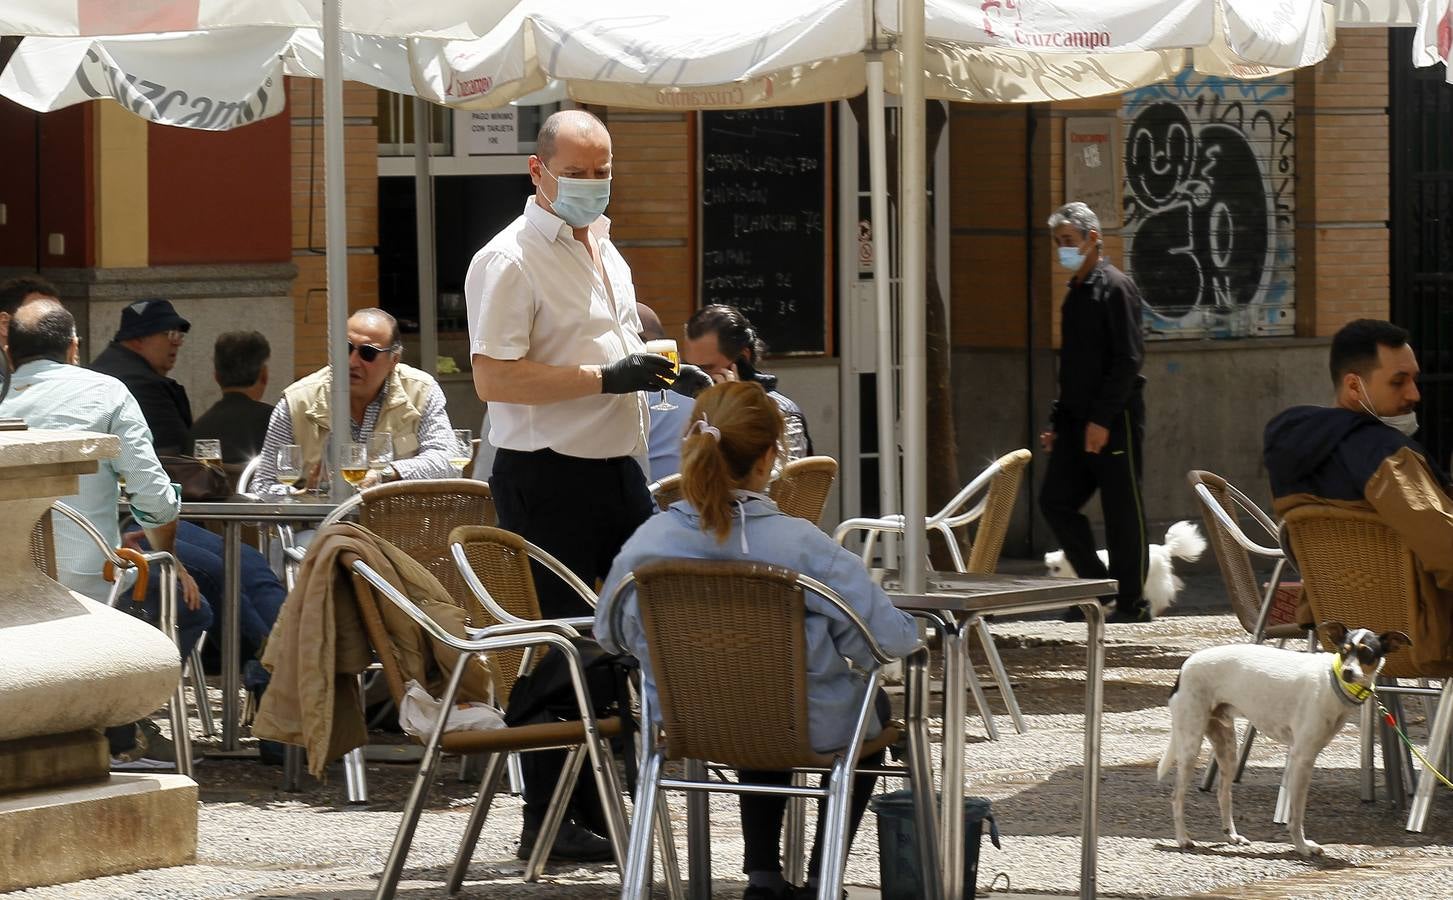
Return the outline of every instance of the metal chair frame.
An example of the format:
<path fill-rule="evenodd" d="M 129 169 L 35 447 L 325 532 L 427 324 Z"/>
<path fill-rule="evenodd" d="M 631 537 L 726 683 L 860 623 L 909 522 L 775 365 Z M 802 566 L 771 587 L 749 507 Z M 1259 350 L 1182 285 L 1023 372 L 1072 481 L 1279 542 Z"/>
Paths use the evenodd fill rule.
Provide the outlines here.
<path fill-rule="evenodd" d="M 1246 564 L 1249 570 L 1251 556 L 1275 561 L 1273 572 L 1263 592 L 1259 609 L 1248 630 L 1252 644 L 1258 644 L 1267 639 L 1267 621 L 1273 600 L 1286 572 L 1287 557 L 1279 543 L 1264 545 L 1249 537 L 1236 519 L 1235 510 L 1244 513 L 1260 528 L 1266 537 L 1278 542 L 1279 526 L 1260 506 L 1223 478 L 1204 470 L 1192 470 L 1187 477 L 1201 507 L 1229 596 L 1244 627 L 1248 624 L 1236 600 L 1237 586 L 1229 582 L 1234 578 L 1232 560 L 1224 559 L 1222 543 L 1218 538 L 1218 532 L 1228 537 L 1247 555 Z M 1241 782 L 1257 732 L 1256 728 L 1248 723 L 1239 754 L 1233 783 Z M 1210 791 L 1218 774 L 1218 765 L 1213 755 L 1206 768 L 1200 787 L 1202 791 Z M 1282 627 L 1272 636 L 1282 647 L 1289 637 L 1307 635 L 1306 630 Z M 1315 650 L 1315 637 L 1308 635 L 1308 650 Z M 1224 498 L 1218 498 L 1212 488 Z"/>
<path fill-rule="evenodd" d="M 982 520 L 987 510 L 995 480 L 1008 472 L 1012 464 L 1020 474 L 1030 458 L 1028 450 L 1016 450 L 992 462 L 966 485 L 942 509 L 925 519 L 925 527 L 942 535 L 957 572 L 968 573 L 970 568 L 959 547 L 953 530 Z M 967 625 L 977 632 L 993 677 L 1017 732 L 1025 733 L 1028 729 L 986 619 L 977 616 Z M 834 531 L 833 538 L 841 545 L 854 530 L 866 532 L 860 556 L 870 564 L 879 533 L 903 534 L 905 520 L 903 514 L 891 514 L 880 518 L 862 517 L 844 520 Z M 999 733 L 977 672 L 971 664 L 966 673 L 969 686 L 989 738 L 997 741 Z M 987 568 L 992 571 L 998 561 L 996 552 L 994 562 Z"/>
<path fill-rule="evenodd" d="M 175 645 L 180 646 L 176 620 L 177 585 L 175 556 L 166 551 L 151 551 L 139 554 L 160 573 L 159 619 L 158 627 Z M 49 510 L 59 513 L 76 526 L 100 549 L 104 557 L 118 572 L 107 600 L 107 606 L 116 607 L 123 587 L 120 571 L 135 568 L 133 563 L 116 552 L 88 519 L 77 510 L 57 499 Z M 180 676 L 167 704 L 175 751 L 177 773 L 189 777 L 193 775 L 193 754 L 186 714 L 185 679 Z M 207 706 L 205 685 L 194 678 L 199 711 Z"/>
<path fill-rule="evenodd" d="M 549 621 L 505 624 L 472 631 L 469 639 L 461 639 L 447 632 L 362 560 L 354 562 L 352 569 L 435 640 L 461 653 L 441 700 L 440 715 L 424 745 L 424 754 L 374 897 L 383 900 L 393 897 L 430 786 L 442 752 L 441 741 L 468 661 L 496 651 L 545 647 L 556 649 L 566 659 L 585 736 L 583 744 L 564 744 L 570 751 L 525 872 L 525 881 L 535 881 L 543 871 L 549 848 L 553 845 L 575 777 L 588 753 L 607 821 L 608 835 L 619 864 L 625 861 L 626 822 L 621 793 L 608 741 L 601 735 L 585 685 L 584 665 L 571 638 L 578 635 L 569 626 Z M 448 885 L 451 894 L 458 890 L 502 772 L 503 753 L 492 753 Z M 530 749 L 558 749 L 552 746 Z"/>
<path fill-rule="evenodd" d="M 680 473 L 675 473 L 648 485 L 648 490 L 659 509 L 663 511 L 682 497 L 681 482 L 682 477 Z"/>
<path fill-rule="evenodd" d="M 850 743 L 834 755 L 825 787 L 766 785 L 661 776 L 666 755 L 665 730 L 654 725 L 649 697 L 642 695 L 642 741 L 643 757 L 621 895 L 622 900 L 643 900 L 651 894 L 652 826 L 658 816 L 664 818 L 663 790 L 762 794 L 816 799 L 825 804 L 823 840 L 827 843 L 819 874 L 819 900 L 836 900 L 841 894 L 848 849 L 846 838 L 853 777 L 875 700 L 879 672 L 876 668 L 869 675 Z M 907 774 L 915 795 L 915 819 L 918 830 L 921 873 L 929 896 L 941 896 L 941 863 L 937 856 L 937 821 L 932 787 L 927 726 L 927 654 L 921 643 L 906 660 L 913 700 L 908 715 L 910 762 Z M 900 661 L 884 652 L 855 610 L 833 589 L 811 577 L 790 570 L 753 563 L 723 562 L 711 564 L 724 578 L 749 571 L 791 580 L 803 605 L 808 590 L 823 598 L 859 633 L 879 666 Z M 618 585 L 611 597 L 612 634 L 620 634 L 624 611 L 623 592 L 635 585 L 638 575 L 633 571 Z M 702 564 L 703 560 L 663 560 L 642 567 L 638 572 L 647 574 L 683 562 Z M 873 767 L 872 771 L 902 776 L 903 769 Z M 824 771 L 816 768 L 798 768 L 794 772 Z"/>

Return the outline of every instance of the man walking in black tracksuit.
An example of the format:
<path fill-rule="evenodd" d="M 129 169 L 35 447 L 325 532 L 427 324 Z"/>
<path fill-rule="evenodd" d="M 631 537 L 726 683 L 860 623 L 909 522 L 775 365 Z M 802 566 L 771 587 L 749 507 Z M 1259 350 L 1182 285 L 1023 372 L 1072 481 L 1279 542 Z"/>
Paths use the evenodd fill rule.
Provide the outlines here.
<path fill-rule="evenodd" d="M 1142 592 L 1148 565 L 1147 529 L 1141 490 L 1142 460 L 1145 414 L 1140 371 L 1143 360 L 1140 293 L 1131 278 L 1102 258 L 1098 216 L 1086 204 L 1072 201 L 1048 218 L 1060 266 L 1073 272 L 1063 304 L 1057 399 L 1051 412 L 1051 428 L 1040 436 L 1050 457 L 1039 506 L 1078 576 L 1089 578 L 1113 577 L 1119 584 L 1116 607 L 1108 621 L 1150 621 L 1150 611 Z M 1109 560 L 1109 568 L 1099 559 L 1089 521 L 1080 510 L 1099 489 Z"/>

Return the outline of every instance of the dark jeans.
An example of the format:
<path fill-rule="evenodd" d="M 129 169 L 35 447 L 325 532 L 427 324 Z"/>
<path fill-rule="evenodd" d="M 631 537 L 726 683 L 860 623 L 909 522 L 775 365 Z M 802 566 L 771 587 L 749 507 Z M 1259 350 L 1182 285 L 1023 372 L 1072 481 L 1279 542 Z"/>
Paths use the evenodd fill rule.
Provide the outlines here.
<path fill-rule="evenodd" d="M 782 796 L 741 794 L 739 799 L 744 848 L 743 872 L 781 872 L 781 833 L 788 798 Z M 870 799 L 877 776 L 872 774 L 855 775 L 851 797 L 847 842 L 850 847 Z M 742 770 L 738 774 L 742 783 L 789 785 L 791 780 L 791 772 Z M 816 878 L 819 872 L 824 803 L 819 802 L 816 834 L 808 866 L 808 878 Z M 880 723 L 888 719 L 891 711 L 889 698 L 880 689 L 876 698 L 876 710 Z M 881 750 L 860 760 L 861 766 L 881 766 L 885 758 Z"/>
<path fill-rule="evenodd" d="M 254 547 L 243 543 L 241 559 L 241 602 L 239 611 L 241 636 L 249 655 L 262 646 L 275 622 L 286 595 L 285 589 L 264 558 Z M 202 593 L 216 603 L 223 598 L 225 589 L 222 537 L 193 523 L 178 522 L 176 536 L 176 556 L 196 581 Z M 203 626 L 214 635 L 220 633 L 223 619 L 218 615 L 210 626 Z"/>
<path fill-rule="evenodd" d="M 547 450 L 528 452 L 498 449 L 489 481 L 500 527 L 520 535 L 552 555 L 589 585 L 594 587 L 606 574 L 625 541 L 651 516 L 652 504 L 642 469 L 632 458 L 586 459 L 570 457 Z M 563 763 L 564 753 L 546 751 L 522 755 L 524 790 L 524 828 L 535 829 L 542 822 Z M 561 580 L 538 564 L 531 565 L 543 617 L 556 618 L 592 615 L 591 607 Z M 569 813 L 572 820 L 599 833 L 603 824 L 588 763 L 576 783 Z"/>
<path fill-rule="evenodd" d="M 1075 572 L 1082 578 L 1114 578 L 1119 582 L 1118 603 L 1123 609 L 1142 605 L 1143 587 L 1148 567 L 1148 535 L 1141 488 L 1144 427 L 1144 403 L 1138 393 L 1110 429 L 1109 441 L 1097 455 L 1084 450 L 1086 422 L 1065 419 L 1054 422 L 1055 436 L 1040 499 L 1041 509 Z M 1099 558 L 1088 518 L 1080 511 L 1098 489 L 1102 508 L 1109 561 L 1108 568 Z"/>

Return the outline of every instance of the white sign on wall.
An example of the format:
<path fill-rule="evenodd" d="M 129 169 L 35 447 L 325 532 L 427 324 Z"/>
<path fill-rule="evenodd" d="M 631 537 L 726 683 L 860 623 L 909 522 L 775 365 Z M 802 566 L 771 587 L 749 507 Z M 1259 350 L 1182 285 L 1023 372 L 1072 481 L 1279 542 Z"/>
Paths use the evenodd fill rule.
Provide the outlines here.
<path fill-rule="evenodd" d="M 464 142 L 468 155 L 517 154 L 519 141 L 518 130 L 518 108 L 511 106 L 499 109 L 471 111 L 464 120 Z"/>

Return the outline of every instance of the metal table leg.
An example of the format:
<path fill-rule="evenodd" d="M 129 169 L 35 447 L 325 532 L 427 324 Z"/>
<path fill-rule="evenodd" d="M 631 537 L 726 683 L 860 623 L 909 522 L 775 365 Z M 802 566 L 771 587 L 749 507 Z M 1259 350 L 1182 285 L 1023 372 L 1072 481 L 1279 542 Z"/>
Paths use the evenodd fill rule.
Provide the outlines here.
<path fill-rule="evenodd" d="M 964 881 L 963 826 L 963 759 L 965 750 L 966 704 L 966 671 L 969 664 L 967 647 L 968 631 L 963 623 L 947 616 L 942 640 L 944 661 L 944 693 L 940 837 L 943 868 L 944 900 L 962 900 Z"/>
<path fill-rule="evenodd" d="M 240 708 L 239 700 L 240 684 L 240 646 L 239 641 L 241 577 L 241 521 L 227 520 L 224 529 L 224 575 L 225 579 L 222 616 L 224 622 L 222 648 L 222 751 L 228 752 L 238 749 Z"/>
<path fill-rule="evenodd" d="M 1087 623 L 1087 675 L 1084 743 L 1084 777 L 1080 898 L 1087 900 L 1096 897 L 1097 888 L 1098 801 L 1100 772 L 1101 727 L 1103 706 L 1104 611 L 1097 599 L 1080 605 Z"/>
<path fill-rule="evenodd" d="M 709 795 L 702 791 L 688 791 L 687 796 L 688 843 L 688 886 L 687 895 L 690 900 L 711 900 L 712 884 L 709 809 Z M 704 780 L 707 776 L 706 766 L 700 761 L 688 759 L 685 763 L 685 777 L 689 780 Z"/>

